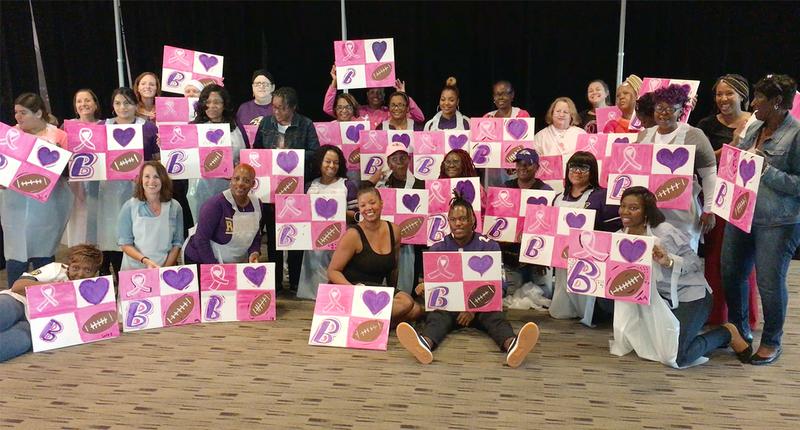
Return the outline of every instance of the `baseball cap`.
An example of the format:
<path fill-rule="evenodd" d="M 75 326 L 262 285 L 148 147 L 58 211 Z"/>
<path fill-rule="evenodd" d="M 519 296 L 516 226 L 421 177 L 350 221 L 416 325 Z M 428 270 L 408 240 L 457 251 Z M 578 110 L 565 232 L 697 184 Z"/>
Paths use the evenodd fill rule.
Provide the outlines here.
<path fill-rule="evenodd" d="M 538 165 L 539 163 L 539 155 L 535 150 L 526 148 L 521 150 L 516 153 L 514 161 L 522 161 Z"/>

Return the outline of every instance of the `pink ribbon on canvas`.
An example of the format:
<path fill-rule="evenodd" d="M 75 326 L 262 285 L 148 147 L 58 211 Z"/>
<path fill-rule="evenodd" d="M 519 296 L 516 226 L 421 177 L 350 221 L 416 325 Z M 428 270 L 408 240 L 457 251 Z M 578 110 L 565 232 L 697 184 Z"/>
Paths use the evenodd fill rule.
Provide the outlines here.
<path fill-rule="evenodd" d="M 355 51 L 356 46 L 353 41 L 345 41 L 343 45 L 344 51 L 344 56 L 341 58 L 345 61 L 349 61 L 349 60 L 358 58 L 358 57 Z"/>
<path fill-rule="evenodd" d="M 508 190 L 502 189 L 498 194 L 497 199 L 494 200 L 492 204 L 494 206 L 499 206 L 507 208 L 511 208 L 515 206 L 510 200 L 510 194 Z"/>
<path fill-rule="evenodd" d="M 449 263 L 449 259 L 445 256 L 442 255 L 438 257 L 436 264 L 437 268 L 427 276 L 432 279 L 435 278 L 451 278 L 455 275 L 446 268 Z"/>
<path fill-rule="evenodd" d="M 186 139 L 184 135 L 183 137 L 182 131 L 180 127 L 174 127 L 173 130 L 173 134 L 171 139 L 170 140 L 170 144 L 176 144 L 179 142 L 187 140 Z"/>
<path fill-rule="evenodd" d="M 168 58 L 168 62 L 171 64 L 178 63 L 182 64 L 188 67 L 192 64 L 185 58 L 187 53 L 182 49 L 176 49 L 173 51 L 173 55 Z"/>
<path fill-rule="evenodd" d="M 295 202 L 295 197 L 287 197 L 285 200 L 285 204 L 278 216 L 282 218 L 286 216 L 288 211 L 289 216 L 298 216 L 302 214 L 302 211 L 298 209 L 294 206 Z"/>
<path fill-rule="evenodd" d="M 599 261 L 605 261 L 608 257 L 608 253 L 603 252 L 594 248 L 595 235 L 592 231 L 583 230 L 579 236 L 579 242 L 581 246 L 580 250 L 576 251 L 573 255 L 578 258 L 584 258 L 591 257 Z"/>
<path fill-rule="evenodd" d="M 216 290 L 222 286 L 227 286 L 230 282 L 224 278 L 226 273 L 225 268 L 220 265 L 214 265 L 210 270 L 210 274 L 212 279 L 212 282 L 208 289 Z"/>
<path fill-rule="evenodd" d="M 635 159 L 636 149 L 629 145 L 624 148 L 623 153 L 623 162 L 618 169 L 621 171 L 626 171 L 629 167 L 637 170 L 641 170 L 642 166 Z"/>
<path fill-rule="evenodd" d="M 152 291 L 152 288 L 145 285 L 146 280 L 146 276 L 141 273 L 137 273 L 131 277 L 131 282 L 134 286 L 134 288 L 127 292 L 126 296 L 131 297 L 141 292 L 148 293 Z"/>
<path fill-rule="evenodd" d="M 441 186 L 443 184 L 438 181 L 431 183 L 431 198 L 435 201 L 441 203 L 448 203 L 447 199 L 441 194 L 443 190 Z"/>
<path fill-rule="evenodd" d="M 9 128 L 6 132 L 5 137 L 0 138 L 0 146 L 6 146 L 12 150 L 17 150 L 17 145 L 16 147 L 15 142 L 19 139 L 20 135 L 19 131 L 13 128 Z"/>
<path fill-rule="evenodd" d="M 90 140 L 93 136 L 93 131 L 89 128 L 81 128 L 78 134 L 80 143 L 74 150 L 74 152 L 77 152 L 84 148 L 84 147 L 92 150 L 96 150 L 94 143 Z"/>
<path fill-rule="evenodd" d="M 51 306 L 56 306 L 60 303 L 55 299 L 55 289 L 51 286 L 47 286 L 40 289 L 41 293 L 44 299 L 44 301 L 39 304 L 36 309 L 37 311 L 42 312 L 46 307 Z"/>
<path fill-rule="evenodd" d="M 334 287 L 330 289 L 328 295 L 329 299 L 328 303 L 323 310 L 326 312 L 337 312 L 341 313 L 345 312 L 345 308 L 340 302 L 341 293 L 339 289 Z"/>

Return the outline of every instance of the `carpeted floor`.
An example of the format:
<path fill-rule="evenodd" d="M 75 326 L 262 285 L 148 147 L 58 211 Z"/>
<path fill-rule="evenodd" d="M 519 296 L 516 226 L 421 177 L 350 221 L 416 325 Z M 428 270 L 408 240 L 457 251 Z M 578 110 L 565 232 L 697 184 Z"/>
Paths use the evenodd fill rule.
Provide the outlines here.
<path fill-rule="evenodd" d="M 314 428 L 503 429 L 566 428 L 726 428 L 797 428 L 800 423 L 800 360 L 798 302 L 793 296 L 800 292 L 800 263 L 793 262 L 790 272 L 790 305 L 784 340 L 785 353 L 776 365 L 761 367 L 740 364 L 729 350 L 717 350 L 706 365 L 679 371 L 629 355 L 620 359 L 607 353 L 611 327 L 588 329 L 573 321 L 556 321 L 537 311 L 510 311 L 509 317 L 516 330 L 526 321 L 534 321 L 542 328 L 541 342 L 519 369 L 510 369 L 489 337 L 473 329 L 452 334 L 436 352 L 434 364 L 421 366 L 400 346 L 392 332 L 387 353 L 307 346 L 313 303 L 279 296 L 277 321 L 266 323 L 229 323 L 198 325 L 125 334 L 119 339 L 36 354 L 29 354 L 0 365 L 0 427 L 36 428 Z"/>

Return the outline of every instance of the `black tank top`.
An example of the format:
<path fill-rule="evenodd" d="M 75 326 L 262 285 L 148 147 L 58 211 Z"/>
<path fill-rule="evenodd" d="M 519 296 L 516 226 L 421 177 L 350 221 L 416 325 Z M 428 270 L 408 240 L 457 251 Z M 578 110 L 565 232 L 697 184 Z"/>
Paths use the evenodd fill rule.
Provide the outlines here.
<path fill-rule="evenodd" d="M 354 255 L 344 269 L 343 272 L 344 277 L 352 284 L 362 284 L 370 286 L 378 286 L 383 285 L 384 278 L 387 278 L 396 267 L 397 261 L 395 246 L 395 239 L 391 223 L 387 222 L 391 243 L 391 252 L 387 254 L 377 254 L 371 247 L 363 230 L 358 224 L 353 227 L 359 232 L 362 243 L 362 251 Z M 394 285 L 388 285 L 394 287 Z"/>

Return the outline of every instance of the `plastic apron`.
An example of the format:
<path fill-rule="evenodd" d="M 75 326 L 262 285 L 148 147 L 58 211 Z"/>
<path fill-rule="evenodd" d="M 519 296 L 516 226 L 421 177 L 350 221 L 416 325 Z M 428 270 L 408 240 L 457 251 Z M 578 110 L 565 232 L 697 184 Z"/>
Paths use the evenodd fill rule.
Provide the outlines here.
<path fill-rule="evenodd" d="M 69 247 L 84 243 L 97 244 L 97 221 L 99 181 L 88 181 L 86 182 L 70 182 L 68 185 L 74 196 L 74 201 L 72 210 L 62 239 L 62 243 Z"/>
<path fill-rule="evenodd" d="M 702 237 L 702 228 L 700 222 L 700 215 L 703 210 L 698 198 L 702 188 L 695 173 L 693 177 L 692 194 L 692 201 L 689 210 L 665 209 L 660 210 L 666 216 L 666 221 L 689 236 L 691 248 L 697 253 L 699 243 Z M 690 127 L 683 123 L 678 123 L 678 131 L 674 139 L 668 144 L 673 145 L 685 145 L 685 140 L 686 134 Z M 647 143 L 655 143 L 655 135 L 657 127 L 652 127 L 648 129 L 643 141 Z"/>
<path fill-rule="evenodd" d="M 414 278 L 415 254 L 414 245 L 405 244 L 400 246 L 398 264 L 398 275 L 396 288 L 401 291 L 411 294 L 416 285 Z M 408 171 L 403 189 L 412 189 L 416 179 L 411 172 Z M 380 182 L 375 186 L 379 188 L 385 187 L 385 182 Z M 410 268 L 410 270 L 403 270 L 403 268 Z"/>
<path fill-rule="evenodd" d="M 223 178 L 201 178 L 199 179 L 188 179 L 187 201 L 195 223 L 199 220 L 200 211 L 204 203 L 212 197 L 230 188 L 230 180 Z M 246 147 L 240 130 L 237 126 L 231 133 L 231 141 L 234 167 L 239 164 L 240 151 Z"/>
<path fill-rule="evenodd" d="M 97 199 L 103 204 L 98 204 L 96 216 L 97 224 L 97 244 L 100 250 L 105 251 L 119 251 L 117 229 L 119 213 L 122 207 L 133 195 L 135 185 L 133 181 L 127 180 L 107 180 L 109 181 L 99 181 Z M 146 121 L 138 116 L 133 124 L 144 124 Z M 113 118 L 106 120 L 105 124 L 117 124 L 116 119 Z"/>
<path fill-rule="evenodd" d="M 72 210 L 74 195 L 68 186 L 65 178 L 60 177 L 56 183 L 47 202 L 42 202 L 25 196 L 9 189 L 1 190 L 2 196 L 0 204 L 0 214 L 4 235 L 4 250 L 6 259 L 23 262 L 27 262 L 30 258 L 54 256 L 65 230 L 69 215 Z"/>
<path fill-rule="evenodd" d="M 708 357 L 701 357 L 683 367 L 677 366 L 677 358 L 680 330 L 680 322 L 670 309 L 670 302 L 673 309 L 679 306 L 677 288 L 677 284 L 683 262 L 682 258 L 675 256 L 670 281 L 671 292 L 669 302 L 660 295 L 657 289 L 657 282 L 663 281 L 661 271 L 651 269 L 650 305 L 643 305 L 620 301 L 615 302 L 613 325 L 614 340 L 609 341 L 610 351 L 612 355 L 623 356 L 634 350 L 640 358 L 660 362 L 665 365 L 675 368 L 684 368 L 702 364 L 708 361 Z M 653 236 L 651 229 L 648 225 L 647 234 Z M 653 261 L 653 265 L 659 264 Z"/>
<path fill-rule="evenodd" d="M 173 201 L 161 203 L 161 211 L 158 217 L 144 217 L 139 215 L 138 211 L 141 206 L 139 200 L 131 199 L 136 203 L 131 205 L 132 228 L 134 240 L 133 246 L 137 248 L 143 255 L 160 266 L 164 264 L 168 255 L 172 248 L 172 234 L 170 226 L 170 214 Z M 120 270 L 146 269 L 146 265 L 124 254 Z"/>
<path fill-rule="evenodd" d="M 583 316 L 581 323 L 591 327 L 591 322 L 595 301 L 595 297 L 586 295 L 574 294 L 567 291 L 567 269 L 561 268 L 555 268 L 555 279 L 553 295 L 549 312 L 552 317 L 558 319 L 569 319 Z M 584 208 L 589 196 L 594 189 L 587 189 L 579 199 L 575 201 L 566 201 L 563 199 L 564 193 L 560 198 L 555 201 L 555 206 L 575 208 Z"/>
<path fill-rule="evenodd" d="M 211 248 L 218 262 L 222 264 L 229 263 L 233 264 L 242 263 L 247 263 L 249 260 L 249 249 L 256 235 L 261 233 L 259 231 L 261 216 L 261 206 L 258 198 L 249 195 L 250 201 L 254 208 L 253 212 L 241 212 L 232 195 L 229 189 L 222 192 L 223 196 L 231 205 L 234 211 L 232 218 L 232 233 L 231 240 L 225 244 L 219 244 L 213 241 L 210 241 Z M 196 231 L 196 225 L 189 230 L 189 235 L 184 244 L 182 249 L 185 249 L 189 241 Z"/>

